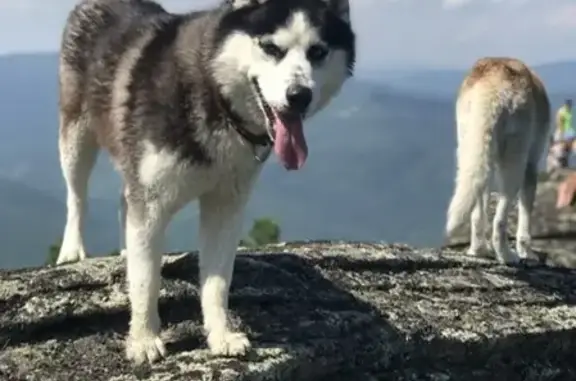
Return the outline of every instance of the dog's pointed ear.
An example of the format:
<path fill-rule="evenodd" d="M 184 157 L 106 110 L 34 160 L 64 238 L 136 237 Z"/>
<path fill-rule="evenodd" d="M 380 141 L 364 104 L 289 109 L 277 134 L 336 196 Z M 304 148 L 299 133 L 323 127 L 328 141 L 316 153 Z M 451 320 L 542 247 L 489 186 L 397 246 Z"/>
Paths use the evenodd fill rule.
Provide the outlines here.
<path fill-rule="evenodd" d="M 263 3 L 268 0 L 225 0 L 224 3 L 225 4 L 233 8 L 233 9 L 237 9 L 245 7 L 250 6 L 258 5 Z"/>
<path fill-rule="evenodd" d="M 327 1 L 329 5 L 344 21 L 349 22 L 350 22 L 350 9 L 349 0 L 324 0 Z"/>

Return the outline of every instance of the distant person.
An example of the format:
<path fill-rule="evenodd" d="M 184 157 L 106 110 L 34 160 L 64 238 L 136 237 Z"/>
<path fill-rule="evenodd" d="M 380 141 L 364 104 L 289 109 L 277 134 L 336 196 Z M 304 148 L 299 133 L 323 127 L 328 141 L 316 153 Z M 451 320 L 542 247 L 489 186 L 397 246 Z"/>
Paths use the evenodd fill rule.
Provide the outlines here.
<path fill-rule="evenodd" d="M 553 139 L 551 143 L 550 149 L 547 160 L 547 167 L 548 171 L 558 168 L 565 168 L 568 166 L 570 154 L 575 150 L 574 144 L 576 141 L 576 131 L 573 125 L 572 118 L 572 99 L 567 99 L 564 103 L 558 110 L 556 116 L 556 127 Z"/>
<path fill-rule="evenodd" d="M 556 132 L 555 141 L 564 141 L 572 146 L 572 145 L 576 139 L 576 131 L 574 128 L 572 121 L 572 99 L 567 99 L 564 103 L 558 110 L 556 117 Z"/>
<path fill-rule="evenodd" d="M 557 190 L 557 197 L 556 208 L 561 209 L 573 205 L 575 200 L 576 186 L 576 174 L 573 173 L 568 176 L 559 186 Z"/>
<path fill-rule="evenodd" d="M 568 166 L 568 158 L 570 151 L 569 147 L 567 147 L 567 144 L 562 141 L 554 141 L 552 138 L 546 162 L 546 168 L 548 172 L 558 169 L 565 168 Z"/>

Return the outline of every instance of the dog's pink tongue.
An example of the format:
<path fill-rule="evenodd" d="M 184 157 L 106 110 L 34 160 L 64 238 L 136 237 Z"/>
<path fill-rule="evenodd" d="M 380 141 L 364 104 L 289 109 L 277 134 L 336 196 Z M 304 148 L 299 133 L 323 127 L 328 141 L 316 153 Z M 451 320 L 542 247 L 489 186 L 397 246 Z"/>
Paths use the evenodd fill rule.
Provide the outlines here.
<path fill-rule="evenodd" d="M 308 153 L 308 147 L 304 136 L 302 120 L 300 117 L 283 117 L 277 114 L 275 120 L 275 137 L 274 150 L 276 154 L 280 159 L 287 170 L 296 170 L 301 168 L 305 163 Z"/>

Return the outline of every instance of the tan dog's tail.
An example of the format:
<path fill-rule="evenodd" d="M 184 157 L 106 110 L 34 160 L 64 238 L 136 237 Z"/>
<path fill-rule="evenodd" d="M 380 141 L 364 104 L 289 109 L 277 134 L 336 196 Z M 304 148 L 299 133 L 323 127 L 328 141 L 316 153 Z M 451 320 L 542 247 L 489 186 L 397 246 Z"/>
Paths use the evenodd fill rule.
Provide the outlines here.
<path fill-rule="evenodd" d="M 461 112 L 458 119 L 460 135 L 457 152 L 457 169 L 454 193 L 449 206 L 447 214 L 446 233 L 447 237 L 452 236 L 455 231 L 462 227 L 471 214 L 477 200 L 487 191 L 491 174 L 492 148 L 493 134 L 497 124 L 502 122 L 502 114 L 496 105 L 487 100 L 484 107 L 476 105 L 475 110 Z"/>

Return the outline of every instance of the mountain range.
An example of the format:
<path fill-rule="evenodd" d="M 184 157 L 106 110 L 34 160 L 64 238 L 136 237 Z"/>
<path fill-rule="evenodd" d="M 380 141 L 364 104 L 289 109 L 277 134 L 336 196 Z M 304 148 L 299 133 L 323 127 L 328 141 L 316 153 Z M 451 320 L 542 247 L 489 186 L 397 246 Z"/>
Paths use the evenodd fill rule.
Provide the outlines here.
<path fill-rule="evenodd" d="M 455 146 L 453 101 L 457 87 L 465 74 L 464 70 L 384 71 L 358 75 L 347 83 L 341 93 L 326 110 L 313 118 L 307 125 L 306 132 L 310 150 L 309 160 L 303 170 L 291 173 L 285 172 L 273 157 L 266 165 L 249 205 L 246 221 L 247 231 L 253 218 L 269 215 L 281 225 L 283 239 L 336 239 L 407 242 L 419 246 L 438 245 L 442 240 L 445 208 L 452 190 Z M 40 265 L 44 262 L 49 246 L 58 240 L 62 233 L 65 216 L 65 192 L 57 155 L 57 54 L 45 54 L 0 56 L 0 239 L 3 247 L 0 256 L 0 269 Z M 91 182 L 89 215 L 85 235 L 88 252 L 97 255 L 117 249 L 119 240 L 117 218 L 119 179 L 105 155 L 101 155 Z M 545 81 L 555 107 L 576 88 L 576 62 L 563 62 L 534 67 Z M 193 205 L 180 212 L 168 230 L 167 250 L 188 250 L 195 247 L 197 226 L 196 209 Z"/>

